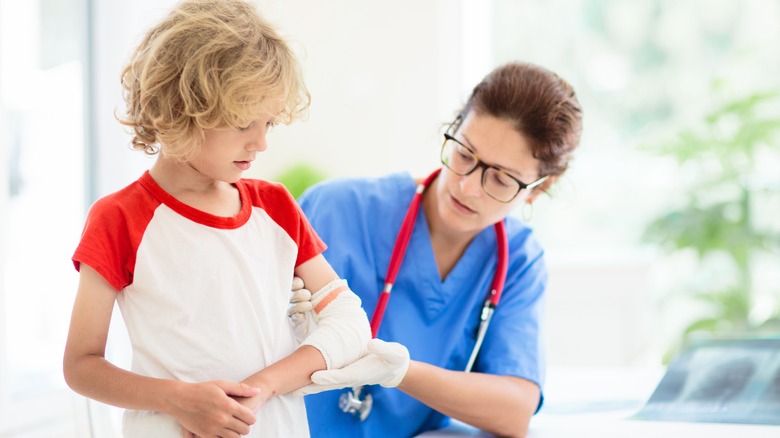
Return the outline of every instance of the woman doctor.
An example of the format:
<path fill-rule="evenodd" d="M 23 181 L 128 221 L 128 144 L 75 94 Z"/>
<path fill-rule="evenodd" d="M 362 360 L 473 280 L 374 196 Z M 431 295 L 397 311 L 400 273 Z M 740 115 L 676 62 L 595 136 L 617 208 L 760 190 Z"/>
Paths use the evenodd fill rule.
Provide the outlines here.
<path fill-rule="evenodd" d="M 338 387 L 357 386 L 357 391 L 335 390 L 306 396 L 306 403 L 312 437 L 406 437 L 446 426 L 449 416 L 499 436 L 525 436 L 531 416 L 541 407 L 544 361 L 540 326 L 547 276 L 542 249 L 528 226 L 508 214 L 518 207 L 528 207 L 565 172 L 581 135 L 581 110 L 573 88 L 558 76 L 542 67 L 525 63 L 511 63 L 495 69 L 478 84 L 444 136 L 441 151 L 442 168 L 428 177 L 427 187 L 417 189 L 420 182 L 404 172 L 374 179 L 339 179 L 312 186 L 298 201 L 307 217 L 329 247 L 323 255 L 361 299 L 378 337 L 391 343 L 374 340 L 369 355 L 344 369 L 316 373 L 307 393 Z M 482 341 L 478 334 L 486 303 L 504 271 L 506 276 L 500 298 Z M 417 191 L 421 191 L 419 212 L 410 212 L 410 237 L 405 251 L 396 248 L 400 230 Z M 343 411 L 347 396 L 370 399 L 355 415 Z M 380 324 L 375 310 L 383 295 L 389 296 Z M 507 243 L 506 269 L 501 270 L 499 249 L 503 241 Z M 399 264 L 395 281 L 386 280 L 391 260 Z M 482 342 L 472 366 L 468 366 L 475 346 Z M 496 223 L 502 223 L 504 238 Z"/>

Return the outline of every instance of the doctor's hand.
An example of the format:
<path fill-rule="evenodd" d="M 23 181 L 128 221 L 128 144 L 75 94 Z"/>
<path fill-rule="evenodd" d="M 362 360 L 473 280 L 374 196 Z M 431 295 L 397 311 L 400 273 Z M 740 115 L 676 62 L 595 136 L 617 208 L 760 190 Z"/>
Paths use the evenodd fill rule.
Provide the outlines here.
<path fill-rule="evenodd" d="M 410 356 L 407 348 L 399 343 L 383 341 L 379 339 L 371 339 L 368 344 L 367 353 L 356 361 L 340 369 L 319 371 L 314 373 L 311 378 L 313 383 L 296 391 L 296 395 L 306 395 L 339 388 L 378 384 L 385 387 L 395 387 L 399 385 L 407 373 L 410 362 Z"/>
<path fill-rule="evenodd" d="M 302 279 L 296 276 L 293 281 L 291 288 L 291 293 L 290 305 L 288 309 L 288 316 L 293 327 L 297 344 L 299 344 L 316 328 L 316 324 L 311 301 L 311 292 L 304 287 L 304 283 Z"/>

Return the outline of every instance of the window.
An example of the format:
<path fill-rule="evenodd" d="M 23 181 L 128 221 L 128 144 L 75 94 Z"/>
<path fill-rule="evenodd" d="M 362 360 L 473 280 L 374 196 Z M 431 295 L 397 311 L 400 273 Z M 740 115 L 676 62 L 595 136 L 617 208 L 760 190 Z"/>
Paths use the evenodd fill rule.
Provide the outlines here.
<path fill-rule="evenodd" d="M 644 242 L 642 236 L 650 221 L 689 199 L 691 182 L 703 183 L 704 175 L 678 165 L 671 154 L 650 154 L 649 149 L 673 142 L 681 131 L 702 126 L 707 116 L 727 103 L 758 93 L 779 91 L 780 60 L 774 54 L 780 41 L 780 9 L 777 2 L 757 0 L 627 2 L 618 0 L 494 0 L 480 4 L 488 24 L 479 31 L 489 48 L 490 60 L 486 68 L 511 60 L 525 60 L 548 67 L 572 83 L 584 108 L 584 137 L 571 168 L 549 199 L 541 198 L 532 223 L 546 248 L 551 271 L 548 312 L 550 363 L 616 365 L 655 362 L 681 338 L 684 327 L 701 316 L 720 317 L 700 301 L 683 298 L 692 291 L 682 285 L 696 280 L 698 264 L 670 257 Z M 756 191 L 756 217 L 774 217 L 768 197 L 778 198 L 776 171 L 760 171 L 779 167 L 778 154 L 769 154 L 758 163 L 749 183 L 771 189 Z M 756 263 L 755 297 L 769 313 L 780 299 L 776 278 Z M 777 119 L 776 109 L 765 118 Z"/>
<path fill-rule="evenodd" d="M 82 226 L 85 207 L 85 178 L 86 48 L 86 3 L 82 0 L 45 0 L 20 2 L 0 0 L 0 162 L 3 180 L 0 185 L 0 350 L 0 436 L 64 437 L 85 435 L 76 413 L 84 409 L 74 399 L 62 376 L 62 356 L 77 279 L 69 262 Z"/>

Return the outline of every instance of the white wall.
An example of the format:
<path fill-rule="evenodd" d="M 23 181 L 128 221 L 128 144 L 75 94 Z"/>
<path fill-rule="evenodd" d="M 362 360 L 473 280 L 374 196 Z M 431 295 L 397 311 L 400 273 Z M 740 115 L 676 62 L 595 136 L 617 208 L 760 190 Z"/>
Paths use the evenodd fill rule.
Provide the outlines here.
<path fill-rule="evenodd" d="M 653 256 L 648 253 L 604 253 L 590 248 L 585 254 L 563 254 L 559 252 L 547 252 L 547 262 L 549 270 L 549 283 L 547 292 L 545 336 L 549 367 L 605 367 L 658 365 L 658 349 L 656 307 L 651 286 L 654 269 Z"/>
<path fill-rule="evenodd" d="M 7 240 L 6 235 L 8 232 L 6 215 L 9 189 L 8 178 L 2 177 L 0 180 L 0 310 L 5 309 L 4 300 L 5 293 L 4 288 L 4 269 L 6 257 Z M 0 169 L 9 169 L 9 162 L 8 158 L 10 150 L 10 145 L 4 140 L 7 138 L 6 111 L 4 104 L 4 91 L 2 86 L 0 86 Z M 0 406 L 4 404 L 3 398 L 5 382 L 2 376 L 7 375 L 4 357 L 0 356 Z M 4 354 L 6 350 L 5 345 L 5 325 L 0 323 L 0 355 Z M 4 71 L 7 61 L 0 55 L 0 71 Z M 0 2 L 0 25 L 3 21 L 3 13 L 5 6 L 3 2 Z M 5 40 L 0 36 L 0 45 L 5 44 Z M 4 53 L 4 50 L 0 50 L 0 53 Z M 0 421 L 2 421 L 2 415 L 0 415 Z"/>
<path fill-rule="evenodd" d="M 402 0 L 393 2 L 290 0 L 259 0 L 259 9 L 290 41 L 301 58 L 312 99 L 308 120 L 276 128 L 269 138 L 271 146 L 257 161 L 249 176 L 272 179 L 290 165 L 302 161 L 319 167 L 330 176 L 383 174 L 392 171 L 407 170 L 421 176 L 437 165 L 440 125 L 450 120 L 464 96 L 460 78 L 460 23 L 459 2 Z M 128 150 L 129 137 L 113 117 L 114 110 L 123 108 L 119 84 L 119 75 L 124 62 L 142 34 L 174 2 L 170 0 L 138 0 L 133 2 L 95 2 L 96 31 L 95 44 L 95 64 L 98 165 L 98 194 L 102 195 L 122 187 L 137 177 L 152 162 L 140 153 Z"/>
<path fill-rule="evenodd" d="M 95 84 L 94 91 L 95 136 L 97 160 L 96 190 L 99 197 L 123 187 L 138 177 L 143 170 L 151 166 L 152 161 L 139 152 L 130 149 L 130 136 L 116 120 L 114 116 L 115 110 L 120 114 L 124 107 L 121 95 L 120 74 L 125 62 L 145 30 L 167 10 L 175 2 L 171 0 L 136 0 L 131 2 L 127 1 L 93 1 L 93 13 L 95 26 L 93 44 L 94 68 L 93 75 Z"/>
<path fill-rule="evenodd" d="M 422 176 L 437 165 L 439 124 L 450 119 L 459 99 L 459 25 L 458 2 L 404 0 L 392 2 L 369 2 L 354 0 L 319 2 L 308 0 L 289 1 L 260 1 L 261 9 L 292 38 L 301 55 L 312 98 L 309 120 L 276 130 L 270 137 L 271 148 L 260 161 L 257 175 L 271 178 L 290 164 L 302 160 L 322 168 L 330 175 L 370 175 L 406 169 Z"/>

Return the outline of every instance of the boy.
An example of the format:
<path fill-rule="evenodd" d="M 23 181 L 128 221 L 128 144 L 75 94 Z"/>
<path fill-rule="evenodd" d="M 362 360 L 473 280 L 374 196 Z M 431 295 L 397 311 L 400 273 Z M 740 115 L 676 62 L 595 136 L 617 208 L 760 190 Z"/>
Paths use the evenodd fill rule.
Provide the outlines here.
<path fill-rule="evenodd" d="M 96 202 L 91 209 L 73 261 L 81 276 L 64 357 L 65 380 L 73 390 L 98 401 L 126 408 L 122 433 L 129 437 L 169 437 L 308 436 L 303 400 L 288 393 L 308 384 L 313 371 L 341 367 L 364 354 L 371 330 L 358 300 L 320 254 L 326 249 L 292 198 L 281 185 L 240 177 L 266 147 L 266 132 L 277 123 L 288 123 L 308 107 L 309 98 L 296 60 L 287 45 L 249 3 L 239 0 L 192 0 L 179 3 L 169 15 L 147 33 L 121 76 L 128 115 L 120 122 L 133 129 L 133 147 L 158 156 L 153 166 L 131 185 Z M 287 317 L 288 294 L 294 274 L 304 279 L 315 293 L 313 299 L 319 327 L 297 348 Z M 133 349 L 132 371 L 119 369 L 104 358 L 111 313 L 115 300 L 121 309 Z"/>

